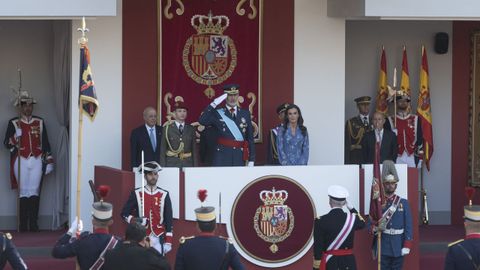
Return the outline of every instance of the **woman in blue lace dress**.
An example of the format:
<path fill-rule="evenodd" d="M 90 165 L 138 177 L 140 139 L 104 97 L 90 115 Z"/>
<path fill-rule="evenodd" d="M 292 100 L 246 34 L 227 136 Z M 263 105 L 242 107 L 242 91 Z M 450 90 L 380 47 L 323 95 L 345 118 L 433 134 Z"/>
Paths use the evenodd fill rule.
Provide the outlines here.
<path fill-rule="evenodd" d="M 303 119 L 299 106 L 292 104 L 287 108 L 283 126 L 280 128 L 277 139 L 277 146 L 280 165 L 307 165 L 309 156 L 309 144 L 307 128 L 303 124 Z"/>

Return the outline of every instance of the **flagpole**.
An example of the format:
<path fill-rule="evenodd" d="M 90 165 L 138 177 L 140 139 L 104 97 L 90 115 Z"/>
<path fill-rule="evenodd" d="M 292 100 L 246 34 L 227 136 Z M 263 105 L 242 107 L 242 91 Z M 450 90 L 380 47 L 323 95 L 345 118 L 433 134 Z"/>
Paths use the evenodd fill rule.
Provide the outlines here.
<path fill-rule="evenodd" d="M 395 66 L 394 70 L 393 85 L 393 90 L 395 91 L 394 98 L 394 128 L 396 129 L 397 124 L 397 120 L 396 113 L 397 113 L 396 102 L 397 93 L 396 86 L 397 80 L 396 75 L 397 71 Z"/>
<path fill-rule="evenodd" d="M 141 185 L 142 198 L 141 203 L 141 210 L 142 218 L 145 217 L 145 207 L 144 209 L 145 203 L 144 204 L 145 198 L 145 191 L 144 174 L 144 152 L 142 149 L 141 154 L 141 163 L 142 161 L 141 168 L 141 172 L 142 170 L 141 176 L 142 180 Z"/>
<path fill-rule="evenodd" d="M 377 259 L 378 257 L 377 268 L 379 270 L 381 270 L 381 233 L 382 235 L 381 231 L 377 231 L 377 240 L 378 238 L 377 245 Z"/>
<path fill-rule="evenodd" d="M 17 195 L 18 193 L 17 200 L 17 232 L 20 232 L 20 200 L 20 192 L 21 162 L 21 157 L 20 153 L 21 145 L 21 136 L 16 139 L 18 140 L 17 144 Z M 21 129 L 21 121 L 22 117 L 21 108 L 21 101 L 22 81 L 21 70 L 19 67 L 17 70 L 19 74 L 19 85 L 17 102 L 19 119 L 18 122 L 18 128 Z"/>

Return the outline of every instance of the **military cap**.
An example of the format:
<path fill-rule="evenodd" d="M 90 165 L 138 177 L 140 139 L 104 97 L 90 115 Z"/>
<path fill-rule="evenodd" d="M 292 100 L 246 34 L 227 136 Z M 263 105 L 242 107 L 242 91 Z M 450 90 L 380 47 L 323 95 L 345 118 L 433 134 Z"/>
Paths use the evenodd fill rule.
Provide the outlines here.
<path fill-rule="evenodd" d="M 358 104 L 356 105 L 361 104 L 370 104 L 371 100 L 371 97 L 369 96 L 360 96 L 362 97 L 358 97 L 353 100 Z"/>
<path fill-rule="evenodd" d="M 284 103 L 280 105 L 279 105 L 276 110 L 277 114 L 279 114 L 283 112 L 287 109 L 290 104 L 288 103 Z"/>
<path fill-rule="evenodd" d="M 338 185 L 333 185 L 328 187 L 328 193 L 329 197 L 337 201 L 344 201 L 349 195 L 349 193 L 347 189 L 342 186 Z"/>
<path fill-rule="evenodd" d="M 197 221 L 204 222 L 209 222 L 215 220 L 216 218 L 215 212 L 215 208 L 211 206 L 207 206 L 203 207 L 204 206 L 197 208 L 196 207 L 195 212 Z"/>
<path fill-rule="evenodd" d="M 145 162 L 143 166 L 140 165 L 138 170 L 140 174 L 142 171 L 142 167 L 144 167 L 145 173 L 154 172 L 158 172 L 162 170 L 161 166 L 155 161 L 151 161 L 149 162 Z"/>
<path fill-rule="evenodd" d="M 464 219 L 468 221 L 476 222 L 480 222 L 480 205 L 469 205 L 464 207 Z"/>
<path fill-rule="evenodd" d="M 410 95 L 406 92 L 402 90 L 398 90 L 396 93 L 396 100 L 400 100 L 404 99 L 405 100 L 410 101 L 411 99 Z"/>
<path fill-rule="evenodd" d="M 223 86 L 224 93 L 226 93 L 230 95 L 234 95 L 239 94 L 239 90 L 240 86 L 237 84 L 228 84 Z"/>
<path fill-rule="evenodd" d="M 179 109 L 183 109 L 188 110 L 188 108 L 185 103 L 186 102 L 184 102 L 180 100 L 179 100 L 175 102 L 174 105 L 174 110 Z"/>
<path fill-rule="evenodd" d="M 16 107 L 25 104 L 35 104 L 38 102 L 25 90 L 21 90 L 19 96 L 14 100 L 14 104 L 12 104 Z"/>
<path fill-rule="evenodd" d="M 382 164 L 383 164 L 382 173 L 382 182 L 391 182 L 395 183 L 399 181 L 399 179 L 398 174 L 396 170 L 395 164 L 393 161 L 389 160 L 385 160 Z"/>

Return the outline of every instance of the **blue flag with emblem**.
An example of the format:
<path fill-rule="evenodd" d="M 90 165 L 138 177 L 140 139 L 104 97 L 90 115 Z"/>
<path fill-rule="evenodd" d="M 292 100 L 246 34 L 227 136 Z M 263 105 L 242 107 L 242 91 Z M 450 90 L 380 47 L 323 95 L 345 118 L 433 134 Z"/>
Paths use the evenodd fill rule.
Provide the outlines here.
<path fill-rule="evenodd" d="M 79 104 L 81 112 L 86 114 L 93 121 L 97 113 L 99 106 L 98 102 L 90 65 L 90 55 L 89 50 L 87 44 L 83 44 L 80 49 L 80 79 Z"/>

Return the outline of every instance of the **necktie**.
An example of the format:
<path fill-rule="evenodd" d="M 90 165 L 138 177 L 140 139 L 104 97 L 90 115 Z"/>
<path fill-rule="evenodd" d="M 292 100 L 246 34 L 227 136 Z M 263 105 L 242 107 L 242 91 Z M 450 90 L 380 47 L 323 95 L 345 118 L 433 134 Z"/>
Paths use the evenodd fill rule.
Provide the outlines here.
<path fill-rule="evenodd" d="M 180 134 L 183 134 L 184 127 L 183 124 L 180 124 L 179 126 L 179 130 Z"/>
<path fill-rule="evenodd" d="M 149 135 L 152 146 L 155 151 L 156 148 L 156 140 L 154 132 L 154 128 L 150 128 L 150 130 Z"/>
<path fill-rule="evenodd" d="M 382 138 L 381 136 L 381 132 L 377 130 L 376 131 L 376 142 L 379 142 L 377 143 L 381 142 Z"/>
<path fill-rule="evenodd" d="M 230 110 L 229 110 L 231 114 L 232 117 L 235 118 L 235 108 L 230 108 Z"/>

